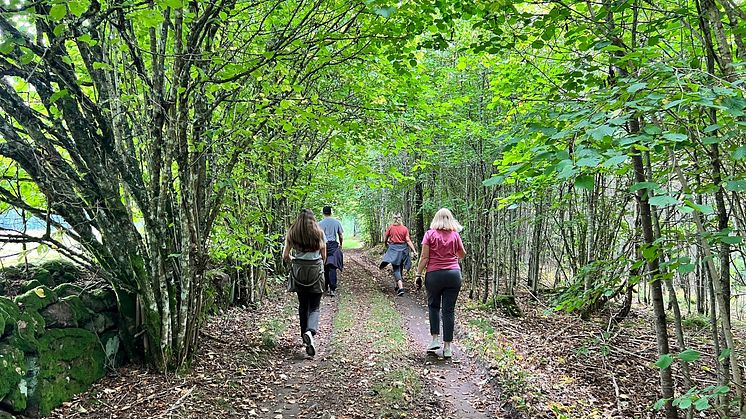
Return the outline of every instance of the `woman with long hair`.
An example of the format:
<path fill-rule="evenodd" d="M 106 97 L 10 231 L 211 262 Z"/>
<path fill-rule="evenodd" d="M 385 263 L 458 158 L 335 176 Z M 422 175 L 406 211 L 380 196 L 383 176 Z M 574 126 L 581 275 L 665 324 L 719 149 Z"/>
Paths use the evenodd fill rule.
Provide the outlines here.
<path fill-rule="evenodd" d="M 303 209 L 286 234 L 283 255 L 284 260 L 290 262 L 290 272 L 289 291 L 297 292 L 298 300 L 298 310 L 302 340 L 305 346 L 306 352 L 309 356 L 314 356 L 316 352 L 314 338 L 318 330 L 320 301 L 323 293 L 324 277 L 324 264 L 326 260 L 326 243 L 323 232 L 320 228 L 312 211 L 308 209 Z"/>
<path fill-rule="evenodd" d="M 431 223 L 430 228 L 425 234 L 422 241 L 422 252 L 417 271 L 417 283 L 421 283 L 422 275 L 426 270 L 425 281 L 425 287 L 427 291 L 430 328 L 432 339 L 426 350 L 431 354 L 441 348 L 440 339 L 440 325 L 442 313 L 443 333 L 443 358 L 452 358 L 452 344 L 455 320 L 455 305 L 462 284 L 461 269 L 458 261 L 464 258 L 466 254 L 459 233 L 463 228 L 447 208 L 441 208 L 435 215 Z"/>

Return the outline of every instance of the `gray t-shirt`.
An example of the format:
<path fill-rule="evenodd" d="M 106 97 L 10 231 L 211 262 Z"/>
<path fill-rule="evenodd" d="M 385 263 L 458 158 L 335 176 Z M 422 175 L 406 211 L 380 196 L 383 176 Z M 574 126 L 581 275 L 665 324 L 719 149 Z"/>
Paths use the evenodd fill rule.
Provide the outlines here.
<path fill-rule="evenodd" d="M 319 225 L 324 232 L 326 241 L 338 241 L 337 233 L 342 234 L 343 232 L 342 226 L 340 221 L 334 218 L 328 217 L 323 219 L 319 223 Z"/>

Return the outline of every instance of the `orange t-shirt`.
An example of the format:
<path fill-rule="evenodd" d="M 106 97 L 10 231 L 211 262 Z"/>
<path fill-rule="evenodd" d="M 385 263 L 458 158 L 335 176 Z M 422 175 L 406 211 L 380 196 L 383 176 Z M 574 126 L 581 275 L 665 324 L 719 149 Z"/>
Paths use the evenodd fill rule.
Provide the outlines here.
<path fill-rule="evenodd" d="M 403 225 L 397 225 L 391 224 L 387 229 L 385 235 L 390 237 L 389 240 L 390 243 L 406 243 L 406 240 L 409 235 L 408 228 Z"/>

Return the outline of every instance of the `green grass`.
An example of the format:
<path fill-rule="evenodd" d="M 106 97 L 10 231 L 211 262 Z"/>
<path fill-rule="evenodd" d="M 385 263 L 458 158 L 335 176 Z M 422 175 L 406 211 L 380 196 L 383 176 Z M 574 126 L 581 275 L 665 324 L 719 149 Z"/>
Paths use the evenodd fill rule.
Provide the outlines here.
<path fill-rule="evenodd" d="M 384 377 L 381 382 L 377 383 L 373 388 L 381 402 L 383 406 L 390 408 L 396 405 L 403 405 L 409 402 L 420 394 L 422 387 L 417 371 L 410 367 L 404 367 L 388 372 Z M 386 414 L 385 417 L 391 417 Z"/>
<path fill-rule="evenodd" d="M 400 351 L 406 345 L 406 335 L 402 327 L 401 315 L 395 308 L 392 301 L 377 290 L 371 299 L 371 314 L 367 326 L 367 328 L 372 330 L 375 335 L 379 337 L 375 344 L 376 349 L 382 349 L 389 353 Z"/>
<path fill-rule="evenodd" d="M 334 319 L 333 328 L 333 334 L 335 337 L 331 342 L 332 347 L 337 350 L 344 350 L 345 344 L 344 337 L 349 335 L 352 331 L 355 324 L 355 314 L 353 310 L 353 297 L 349 293 L 343 292 L 337 293 L 338 302 L 337 313 Z"/>
<path fill-rule="evenodd" d="M 264 349 L 272 349 L 276 347 L 280 336 L 285 332 L 290 325 L 288 319 L 293 318 L 294 307 L 290 299 L 289 299 L 283 307 L 281 318 L 275 318 L 262 321 L 259 328 L 259 331 L 261 335 L 261 344 Z"/>
<path fill-rule="evenodd" d="M 362 240 L 358 237 L 352 236 L 354 237 L 345 237 L 343 241 L 343 245 L 342 248 L 345 249 L 357 249 L 362 248 L 363 244 Z"/>

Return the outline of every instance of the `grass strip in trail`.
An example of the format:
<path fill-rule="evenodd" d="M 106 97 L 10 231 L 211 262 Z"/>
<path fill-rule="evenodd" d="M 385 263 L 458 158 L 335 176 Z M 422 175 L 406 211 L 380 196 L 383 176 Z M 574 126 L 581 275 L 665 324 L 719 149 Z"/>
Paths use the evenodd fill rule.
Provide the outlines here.
<path fill-rule="evenodd" d="M 403 362 L 408 353 L 407 336 L 403 327 L 402 318 L 391 299 L 382 294 L 379 289 L 373 289 L 371 299 L 371 315 L 365 328 L 376 337 L 373 347 L 378 356 L 379 367 L 382 372 L 377 374 L 375 383 L 373 387 L 377 400 L 383 407 L 381 411 L 381 417 L 396 417 L 404 414 L 399 410 L 408 408 L 410 402 L 419 396 L 422 386 L 418 372 L 411 366 Z"/>
<path fill-rule="evenodd" d="M 259 325 L 258 330 L 261 336 L 261 344 L 264 349 L 270 350 L 276 348 L 280 339 L 288 328 L 291 327 L 290 323 L 295 320 L 297 305 L 297 301 L 294 295 L 288 295 L 282 302 L 281 315 L 278 317 L 264 318 Z M 252 328 L 256 326 L 251 324 L 247 324 L 247 328 Z"/>

